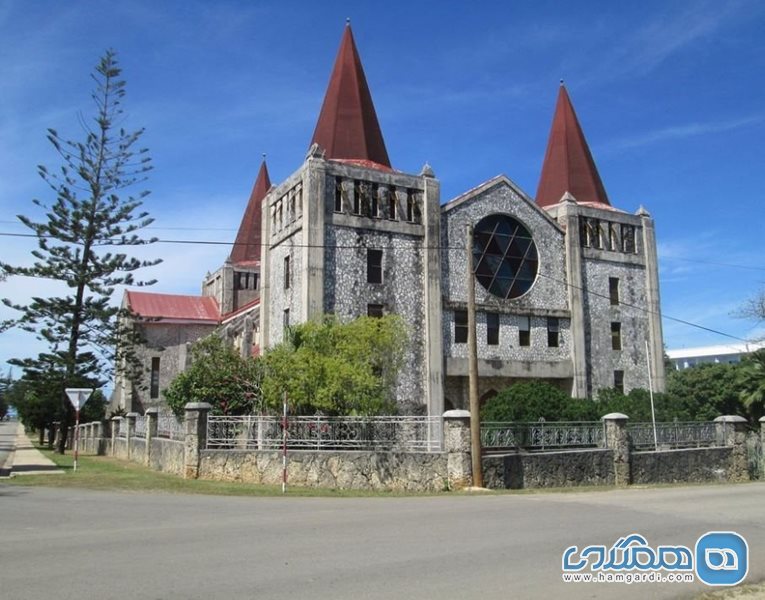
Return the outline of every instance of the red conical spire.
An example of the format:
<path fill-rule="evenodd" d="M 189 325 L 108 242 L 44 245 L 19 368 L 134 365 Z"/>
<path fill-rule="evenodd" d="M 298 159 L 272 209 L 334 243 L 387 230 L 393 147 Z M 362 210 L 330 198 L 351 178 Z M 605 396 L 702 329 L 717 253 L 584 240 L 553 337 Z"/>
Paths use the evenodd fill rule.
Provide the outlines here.
<path fill-rule="evenodd" d="M 234 264 L 259 262 L 261 257 L 261 202 L 271 187 L 271 184 L 265 160 L 264 158 L 239 228 L 229 259 Z"/>
<path fill-rule="evenodd" d="M 561 81 L 556 107 L 536 197 L 537 204 L 542 207 L 557 204 L 565 192 L 569 192 L 580 203 L 598 203 L 610 206 L 605 190 L 565 87 Z"/>
<path fill-rule="evenodd" d="M 390 168 L 390 163 L 370 93 L 353 37 L 350 24 L 347 24 L 342 39 L 311 144 L 315 143 L 324 149 L 327 158 L 369 161 Z"/>

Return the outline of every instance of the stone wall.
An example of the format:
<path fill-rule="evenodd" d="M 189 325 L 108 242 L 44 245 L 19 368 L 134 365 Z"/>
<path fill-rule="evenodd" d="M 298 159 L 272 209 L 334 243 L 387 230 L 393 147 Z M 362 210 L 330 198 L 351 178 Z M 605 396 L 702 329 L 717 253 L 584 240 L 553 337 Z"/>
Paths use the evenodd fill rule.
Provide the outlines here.
<path fill-rule="evenodd" d="M 482 456 L 484 486 L 493 489 L 506 489 L 670 483 L 690 483 L 716 481 L 747 481 L 758 476 L 757 472 L 750 473 L 751 465 L 762 463 L 763 446 L 754 443 L 747 451 L 747 423 L 742 417 L 726 416 L 715 419 L 715 437 L 718 447 L 652 451 L 636 451 L 632 448 L 626 416 L 618 413 L 603 416 L 605 435 L 603 448 L 544 451 L 522 451 Z M 288 485 L 300 487 L 425 492 L 459 489 L 472 485 L 470 433 L 470 413 L 463 410 L 451 410 L 443 414 L 444 429 L 443 452 L 290 451 L 288 455 Z M 187 478 L 276 485 L 282 482 L 282 456 L 281 452 L 228 449 L 207 449 L 207 415 L 211 406 L 203 403 L 187 404 L 183 439 L 157 438 L 157 410 L 147 412 L 146 437 L 135 437 L 136 414 L 113 418 L 110 435 L 104 435 L 105 428 L 99 423 L 81 425 L 81 452 L 99 452 Z M 765 417 L 759 434 L 765 439 Z M 749 455 L 753 451 L 760 453 L 754 459 Z"/>
<path fill-rule="evenodd" d="M 302 487 L 319 487 L 340 489 L 409 491 L 413 492 L 440 491 L 448 488 L 447 463 L 447 453 L 337 452 L 321 452 L 291 451 L 288 455 L 288 485 Z M 282 453 L 265 451 L 205 450 L 200 453 L 199 477 L 203 479 L 273 485 L 282 484 Z"/>
<path fill-rule="evenodd" d="M 185 449 L 184 442 L 180 441 L 161 438 L 153 438 L 151 442 L 149 465 L 153 470 L 170 473 L 175 475 L 182 476 L 184 472 L 184 463 Z"/>
<path fill-rule="evenodd" d="M 727 481 L 730 477 L 732 447 L 721 447 L 717 448 L 701 448 L 643 452 L 636 452 L 631 455 L 631 483 L 637 484 L 672 483 Z"/>
<path fill-rule="evenodd" d="M 358 230 L 347 227 L 329 226 L 326 233 L 324 284 L 324 312 L 337 315 L 343 322 L 367 314 L 367 304 L 381 304 L 385 314 L 395 314 L 401 317 L 407 329 L 408 343 L 404 353 L 402 368 L 397 379 L 395 394 L 403 406 L 424 403 L 424 364 L 426 359 L 425 322 L 424 274 L 421 237 L 390 232 L 364 231 L 362 236 Z M 367 282 L 367 248 L 383 249 L 382 284 L 371 284 Z"/>
<path fill-rule="evenodd" d="M 518 489 L 580 486 L 593 485 L 614 485 L 613 452 L 607 449 L 595 449 L 590 450 L 530 453 L 515 453 L 502 456 L 491 456 L 484 460 L 484 468 L 490 472 L 490 485 L 485 477 L 487 487 Z"/>

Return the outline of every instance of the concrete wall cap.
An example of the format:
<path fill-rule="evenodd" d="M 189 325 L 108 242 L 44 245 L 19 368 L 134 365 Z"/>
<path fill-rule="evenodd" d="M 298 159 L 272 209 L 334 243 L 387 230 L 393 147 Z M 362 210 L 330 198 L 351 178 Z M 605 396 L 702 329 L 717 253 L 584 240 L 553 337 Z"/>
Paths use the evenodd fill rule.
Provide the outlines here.
<path fill-rule="evenodd" d="M 765 423 L 765 416 L 764 416 L 759 419 L 760 424 L 761 423 Z"/>
<path fill-rule="evenodd" d="M 159 413 L 159 409 L 157 408 L 150 408 L 145 410 L 145 415 L 158 415 Z"/>
<path fill-rule="evenodd" d="M 111 418 L 112 421 L 120 421 L 124 419 L 122 416 L 116 416 Z"/>
<path fill-rule="evenodd" d="M 613 412 L 615 413 L 610 413 L 601 417 L 601 420 L 627 420 L 630 418 L 626 415 L 621 413 Z"/>
<path fill-rule="evenodd" d="M 714 419 L 714 422 L 724 422 L 737 423 L 746 422 L 746 419 L 743 417 L 735 415 L 724 415 L 718 417 Z"/>
<path fill-rule="evenodd" d="M 191 403 L 187 403 L 184 407 L 185 410 L 212 410 L 212 405 L 206 402 L 193 402 Z"/>
<path fill-rule="evenodd" d="M 136 418 L 140 416 L 140 414 L 136 412 L 131 412 L 126 415 L 129 418 Z"/>
<path fill-rule="evenodd" d="M 446 418 L 456 419 L 459 418 L 470 418 L 470 413 L 468 410 L 458 409 L 450 410 L 443 413 L 443 417 Z"/>

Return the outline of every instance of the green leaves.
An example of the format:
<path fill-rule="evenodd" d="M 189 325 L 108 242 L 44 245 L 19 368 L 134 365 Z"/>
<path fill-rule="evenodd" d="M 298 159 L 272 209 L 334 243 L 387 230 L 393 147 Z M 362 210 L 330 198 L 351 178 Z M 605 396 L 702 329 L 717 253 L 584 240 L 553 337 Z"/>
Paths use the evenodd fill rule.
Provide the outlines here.
<path fill-rule="evenodd" d="M 281 404 L 283 395 L 287 391 L 292 412 L 299 414 L 313 414 L 319 411 L 328 415 L 375 415 L 395 412 L 396 407 L 394 393 L 395 380 L 403 359 L 407 336 L 405 326 L 399 317 L 391 315 L 380 318 L 363 317 L 344 324 L 331 315 L 319 321 L 310 321 L 291 328 L 288 341 L 268 351 L 262 359 L 264 363 L 263 395 L 266 405 L 276 411 Z"/>
<path fill-rule="evenodd" d="M 65 382 L 71 383 L 81 364 L 89 364 L 94 376 L 111 368 L 111 355 L 116 343 L 120 310 L 109 302 L 116 286 L 148 283 L 135 280 L 133 273 L 140 268 L 158 264 L 160 260 L 140 261 L 112 248 L 133 246 L 152 242 L 132 233 L 152 223 L 146 212 L 135 214 L 147 192 L 139 191 L 122 198 L 120 193 L 144 181 L 151 165 L 145 150 L 137 146 L 144 129 L 131 132 L 114 126 L 123 120 L 122 100 L 125 94 L 125 84 L 114 51 L 108 50 L 100 60 L 92 76 L 96 85 L 91 95 L 95 105 L 95 114 L 89 119 L 78 115 L 83 132 L 82 140 L 72 140 L 62 137 L 56 129 L 49 128 L 46 136 L 62 160 L 59 168 L 38 167 L 38 172 L 55 194 L 51 202 L 32 201 L 44 214 L 37 217 L 19 216 L 19 220 L 37 236 L 37 249 L 31 253 L 35 262 L 30 266 L 17 266 L 0 263 L 0 275 L 43 278 L 65 283 L 67 289 L 58 295 L 32 299 L 24 306 L 3 301 L 21 313 L 13 323 L 3 323 L 3 327 L 14 325 L 34 333 L 50 345 L 50 354 L 63 369 Z M 109 246 L 111 251 L 103 251 L 102 246 Z"/>
<path fill-rule="evenodd" d="M 207 402 L 213 405 L 213 414 L 235 415 L 250 414 L 256 411 L 261 397 L 260 389 L 262 377 L 261 364 L 251 357 L 243 358 L 237 349 L 228 345 L 215 334 L 196 342 L 192 348 L 192 364 L 186 371 L 177 376 L 164 392 L 165 400 L 176 415 L 181 416 L 186 402 Z"/>

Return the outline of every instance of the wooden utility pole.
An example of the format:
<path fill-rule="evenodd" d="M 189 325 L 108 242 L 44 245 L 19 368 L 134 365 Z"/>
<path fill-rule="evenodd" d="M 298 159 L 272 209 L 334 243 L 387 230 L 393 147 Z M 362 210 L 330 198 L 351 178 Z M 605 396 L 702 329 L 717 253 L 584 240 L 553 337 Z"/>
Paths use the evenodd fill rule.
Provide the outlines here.
<path fill-rule="evenodd" d="M 467 301 L 468 335 L 469 387 L 469 402 L 471 433 L 472 480 L 474 487 L 483 487 L 480 430 L 480 409 L 478 395 L 478 378 L 477 355 L 475 291 L 473 256 L 473 227 L 469 224 L 467 228 L 466 244 L 467 262 Z"/>

